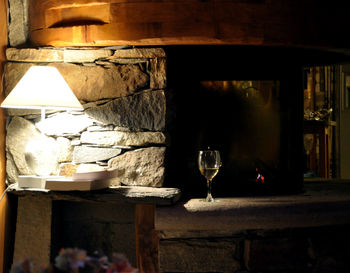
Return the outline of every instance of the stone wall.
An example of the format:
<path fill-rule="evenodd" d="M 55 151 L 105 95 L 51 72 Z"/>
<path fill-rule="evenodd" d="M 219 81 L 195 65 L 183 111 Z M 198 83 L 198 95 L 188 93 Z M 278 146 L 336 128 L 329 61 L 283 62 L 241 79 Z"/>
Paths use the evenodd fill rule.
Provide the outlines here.
<path fill-rule="evenodd" d="M 233 273 L 293 273 L 297 272 L 310 273 L 327 273 L 331 272 L 344 273 L 350 272 L 350 257 L 349 248 L 350 238 L 348 230 L 350 225 L 336 225 L 317 227 L 264 230 L 250 230 L 239 232 L 231 232 L 223 230 L 215 232 L 211 231 L 204 231 L 200 232 L 191 231 L 173 234 L 160 232 L 161 239 L 159 248 L 161 272 L 184 272 L 189 273 L 210 272 Z"/>
<path fill-rule="evenodd" d="M 29 68 L 34 65 L 56 66 L 84 107 L 82 112 L 47 112 L 47 118 L 41 122 L 38 110 L 9 109 L 6 143 L 7 168 L 7 179 L 11 184 L 17 180 L 18 175 L 58 175 L 71 176 L 74 172 L 103 170 L 112 168 L 118 170 L 118 175 L 112 182 L 112 186 L 125 185 L 161 187 L 164 181 L 164 162 L 167 140 L 165 131 L 166 103 L 165 93 L 166 83 L 166 69 L 165 52 L 161 49 L 135 49 L 119 47 L 103 49 L 20 49 L 8 48 L 7 53 L 8 64 L 6 64 L 4 80 L 5 96 L 9 93 Z"/>

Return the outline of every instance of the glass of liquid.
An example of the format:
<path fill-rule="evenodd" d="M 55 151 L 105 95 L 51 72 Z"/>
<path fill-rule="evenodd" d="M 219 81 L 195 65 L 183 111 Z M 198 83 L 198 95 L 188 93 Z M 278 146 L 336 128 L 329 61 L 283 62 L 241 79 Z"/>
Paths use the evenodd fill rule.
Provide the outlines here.
<path fill-rule="evenodd" d="M 209 202 L 214 202 L 214 198 L 212 196 L 211 190 L 212 184 L 212 180 L 216 175 L 218 172 L 221 165 L 221 160 L 219 151 L 215 150 L 212 150 L 208 148 L 208 150 L 205 150 L 199 151 L 198 156 L 198 163 L 199 169 L 202 175 L 206 178 L 207 182 L 207 194 L 206 201 Z"/>

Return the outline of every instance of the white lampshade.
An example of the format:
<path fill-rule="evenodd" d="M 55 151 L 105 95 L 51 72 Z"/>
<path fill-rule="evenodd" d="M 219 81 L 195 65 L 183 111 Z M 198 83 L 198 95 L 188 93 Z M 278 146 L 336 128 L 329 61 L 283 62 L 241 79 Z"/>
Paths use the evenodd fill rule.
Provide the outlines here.
<path fill-rule="evenodd" d="M 31 66 L 29 69 L 2 103 L 1 107 L 10 108 L 43 109 L 72 110 L 83 110 L 82 106 L 60 73 L 55 67 L 47 66 Z"/>

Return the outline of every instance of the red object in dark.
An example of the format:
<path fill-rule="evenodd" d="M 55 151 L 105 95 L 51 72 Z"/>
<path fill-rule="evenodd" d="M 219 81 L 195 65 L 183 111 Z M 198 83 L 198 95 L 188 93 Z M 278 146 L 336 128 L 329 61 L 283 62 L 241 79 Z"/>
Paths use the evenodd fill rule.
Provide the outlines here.
<path fill-rule="evenodd" d="M 257 175 L 256 182 L 259 183 L 265 183 L 265 179 L 263 175 L 260 173 L 258 168 L 256 168 L 256 170 L 258 174 Z"/>

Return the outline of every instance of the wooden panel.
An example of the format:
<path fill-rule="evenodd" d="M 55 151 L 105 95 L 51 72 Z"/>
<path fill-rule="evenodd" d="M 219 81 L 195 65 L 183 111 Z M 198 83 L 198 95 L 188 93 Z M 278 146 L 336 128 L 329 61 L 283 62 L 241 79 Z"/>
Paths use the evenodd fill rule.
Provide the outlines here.
<path fill-rule="evenodd" d="M 213 3 L 207 2 L 198 3 L 194 2 L 183 3 L 165 2 L 140 2 L 138 3 L 120 3 L 111 5 L 111 21 L 114 22 L 130 23 L 143 22 L 143 23 L 156 22 L 162 23 L 167 22 L 184 22 L 189 23 L 194 22 L 202 22 L 204 23 L 213 22 Z M 159 12 L 161 11 L 167 11 L 165 12 Z"/>
<path fill-rule="evenodd" d="M 80 6 L 84 6 L 89 5 L 93 6 L 97 4 L 106 3 L 104 4 L 110 3 L 110 0 L 41 0 L 37 1 L 33 1 L 39 4 L 39 6 L 43 7 L 44 9 L 57 8 L 63 8 Z"/>
<path fill-rule="evenodd" d="M 72 45 L 79 46 L 83 46 L 87 44 L 86 39 L 86 26 L 76 26 L 78 27 L 62 28 L 55 28 L 38 30 L 30 32 L 30 39 L 37 45 L 66 46 Z"/>
<path fill-rule="evenodd" d="M 215 30 L 213 26 L 209 24 L 198 24 L 196 35 L 193 34 L 186 23 L 176 24 L 163 24 L 151 23 L 147 24 L 143 23 L 126 24 L 122 24 L 114 23 L 116 24 L 84 26 L 78 26 L 70 28 L 54 28 L 32 31 L 30 35 L 32 41 L 37 45 L 68 46 L 82 46 L 86 45 L 95 46 L 122 45 L 128 44 L 141 45 L 153 45 L 176 44 L 216 44 L 221 42 L 215 36 Z M 183 36 L 178 38 L 177 34 L 180 30 Z M 163 33 L 163 37 L 159 38 L 157 37 Z"/>
<path fill-rule="evenodd" d="M 8 201 L 6 195 L 0 203 L 0 273 L 8 272 L 5 266 L 6 261 L 6 257 L 8 257 L 8 253 L 5 253 L 6 249 L 11 249 L 8 245 L 8 241 L 9 233 L 7 229 L 9 220 Z M 3 65 L 6 60 L 5 53 L 5 49 L 7 45 L 7 0 L 0 0 L 0 79 L 2 79 L 3 71 Z M 5 114 L 3 109 L 0 109 L 0 196 L 6 188 L 5 181 L 5 172 L 6 174 L 5 165 Z M 2 81 L 0 81 L 0 101 L 2 101 L 4 97 L 2 86 Z"/>
<path fill-rule="evenodd" d="M 159 259 L 158 246 L 159 240 L 157 232 L 156 232 L 154 223 L 155 217 L 155 205 L 151 204 L 144 204 L 146 205 L 137 204 L 135 210 L 135 221 L 137 261 L 138 261 L 138 268 L 140 273 L 160 273 L 159 264 Z"/>
<path fill-rule="evenodd" d="M 51 1 L 31 0 L 29 13 L 30 35 L 32 42 L 37 45 L 70 46 L 88 45 L 92 46 L 119 45 L 123 44 L 134 45 L 205 44 L 256 45 L 288 46 L 340 49 L 350 48 L 350 39 L 344 36 L 350 25 L 350 21 L 346 19 L 345 6 L 328 3 L 327 5 L 315 0 L 288 0 L 284 1 L 276 0 L 187 0 L 110 0 L 89 2 L 88 0 L 67 0 Z M 87 26 L 78 30 L 73 28 L 83 25 Z M 53 26 L 67 26 L 64 28 L 54 28 L 50 30 Z"/>
<path fill-rule="evenodd" d="M 91 23 L 100 24 L 104 24 L 109 23 L 110 14 L 109 5 L 102 3 L 101 5 L 100 3 L 95 5 L 88 5 L 72 7 L 58 8 L 54 8 L 48 9 L 45 15 L 45 27 L 48 28 L 59 25 L 62 26 L 66 25 L 71 26 L 75 24 L 77 25 L 82 24 L 93 24 Z"/>
<path fill-rule="evenodd" d="M 251 4 L 229 3 L 225 3 L 225 5 L 216 5 L 216 12 L 215 16 L 218 23 L 218 28 L 219 36 L 223 39 L 233 39 L 239 43 L 251 43 L 262 44 L 264 37 L 264 15 L 267 9 L 266 5 L 258 4 Z"/>
<path fill-rule="evenodd" d="M 28 10 L 28 30 L 29 32 L 37 29 L 43 28 L 45 25 L 45 13 L 46 13 L 45 9 L 43 5 L 40 1 L 29 1 Z"/>
<path fill-rule="evenodd" d="M 31 0 L 33 1 L 29 1 L 29 30 L 33 30 L 42 28 L 46 28 L 58 23 L 61 20 L 66 22 L 72 19 L 77 22 L 79 18 L 100 21 L 106 20 L 106 14 L 109 14 L 109 0 L 96 0 L 92 1 L 80 0 L 69 1 L 65 0 L 57 0 L 35 1 Z"/>
<path fill-rule="evenodd" d="M 183 22 L 177 24 L 167 23 L 118 23 L 101 26 L 92 26 L 88 28 L 88 42 L 94 41 L 94 39 L 99 40 L 113 40 L 113 38 L 117 36 L 117 40 L 123 40 L 124 42 L 130 40 L 140 41 L 141 44 L 143 40 L 156 40 L 160 37 L 163 37 L 158 40 L 172 38 L 185 39 L 190 40 L 194 37 L 215 38 L 215 30 L 213 26 L 209 24 L 199 23 L 187 24 Z M 196 27 L 197 30 L 195 34 L 190 26 Z M 177 36 L 180 31 L 181 37 Z"/>
<path fill-rule="evenodd" d="M 111 5 L 112 4 L 119 3 L 142 3 L 140 2 L 147 3 L 156 3 L 154 4 L 165 2 L 177 2 L 183 4 L 189 3 L 208 2 L 213 2 L 213 0 L 202 1 L 198 0 L 170 0 L 172 1 L 166 0 L 110 0 Z"/>

